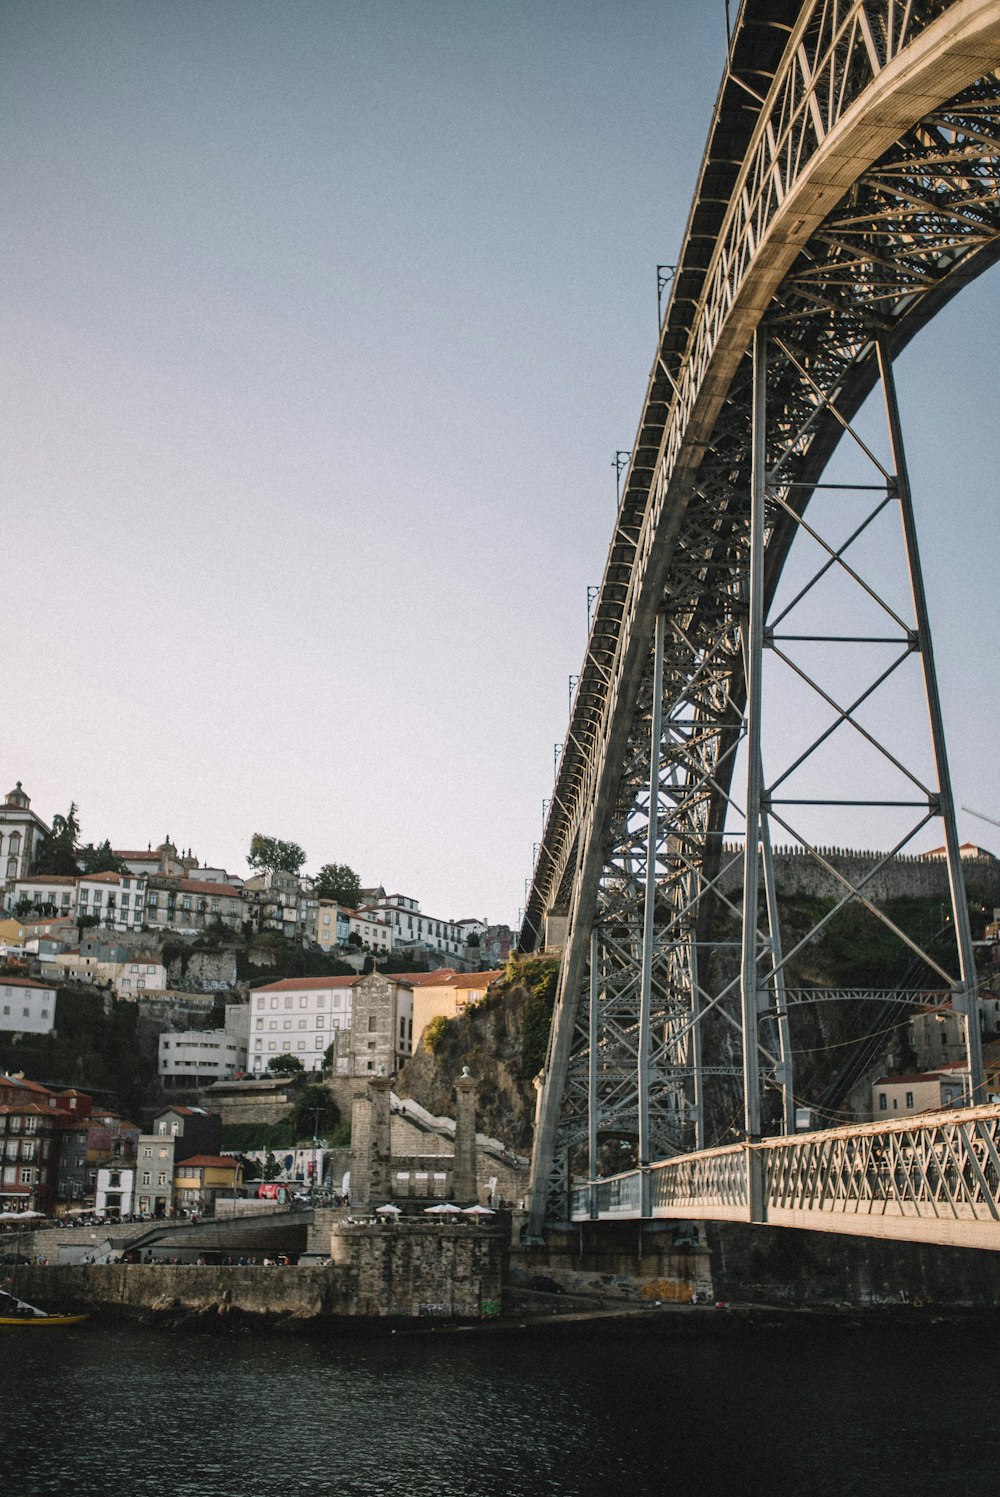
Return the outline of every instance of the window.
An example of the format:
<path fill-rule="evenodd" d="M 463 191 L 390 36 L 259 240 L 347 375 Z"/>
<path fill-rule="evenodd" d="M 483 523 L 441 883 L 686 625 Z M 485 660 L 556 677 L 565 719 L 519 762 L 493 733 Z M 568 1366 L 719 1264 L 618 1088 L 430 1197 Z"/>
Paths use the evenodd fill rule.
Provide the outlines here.
<path fill-rule="evenodd" d="M 879 1110 L 887 1110 L 887 1098 L 886 1093 L 879 1093 Z"/>
<path fill-rule="evenodd" d="M 150 1171 L 142 1171 L 141 1184 L 147 1187 L 151 1184 L 151 1175 Z"/>
<path fill-rule="evenodd" d="M 375 1015 L 370 1015 L 368 1019 L 368 1033 L 374 1033 L 377 1029 L 377 1019 Z"/>
<path fill-rule="evenodd" d="M 165 1186 L 167 1182 L 166 1176 L 166 1172 L 159 1172 L 157 1177 L 158 1181 L 158 1186 Z"/>
<path fill-rule="evenodd" d="M 906 1100 L 905 1105 L 908 1107 L 914 1107 L 914 1093 L 911 1091 L 906 1091 Z"/>

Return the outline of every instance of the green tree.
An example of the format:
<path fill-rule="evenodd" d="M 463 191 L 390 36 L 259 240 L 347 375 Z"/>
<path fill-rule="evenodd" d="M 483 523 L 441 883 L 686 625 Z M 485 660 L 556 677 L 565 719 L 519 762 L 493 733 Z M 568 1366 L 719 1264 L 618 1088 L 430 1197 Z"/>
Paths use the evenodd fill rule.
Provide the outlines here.
<path fill-rule="evenodd" d="M 279 1167 L 273 1152 L 269 1149 L 266 1154 L 262 1170 L 262 1179 L 266 1182 L 273 1181 L 279 1173 Z"/>
<path fill-rule="evenodd" d="M 346 864 L 328 863 L 322 866 L 315 878 L 314 891 L 318 898 L 333 901 L 351 908 L 356 908 L 361 896 L 361 886 L 358 874 Z"/>
<path fill-rule="evenodd" d="M 79 824 L 77 818 L 78 807 L 72 802 L 66 816 L 54 815 L 51 832 L 38 841 L 31 873 L 52 876 L 73 876 L 79 873 L 78 858 L 78 848 Z"/>
<path fill-rule="evenodd" d="M 98 846 L 91 843 L 79 849 L 79 861 L 82 871 L 86 874 L 95 874 L 105 872 L 116 872 L 120 874 L 129 874 L 128 866 L 114 854 L 108 838 Z"/>
<path fill-rule="evenodd" d="M 296 1140 L 306 1139 L 332 1132 L 340 1122 L 340 1112 L 329 1090 L 325 1086 L 314 1085 L 303 1088 L 297 1097 L 290 1118 Z"/>
<path fill-rule="evenodd" d="M 286 1052 L 270 1057 L 267 1068 L 273 1075 L 295 1076 L 303 1073 L 304 1069 L 302 1062 L 293 1054 Z"/>
<path fill-rule="evenodd" d="M 282 871 L 297 875 L 306 859 L 306 853 L 296 842 L 284 841 L 255 832 L 252 837 L 247 861 L 250 867 L 259 871 Z"/>

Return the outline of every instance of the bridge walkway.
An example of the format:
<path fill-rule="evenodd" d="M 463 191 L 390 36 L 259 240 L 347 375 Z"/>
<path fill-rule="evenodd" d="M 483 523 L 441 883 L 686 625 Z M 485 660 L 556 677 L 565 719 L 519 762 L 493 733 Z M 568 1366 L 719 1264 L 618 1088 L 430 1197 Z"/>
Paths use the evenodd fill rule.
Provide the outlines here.
<path fill-rule="evenodd" d="M 778 1136 L 682 1155 L 610 1177 L 575 1185 L 571 1192 L 570 1220 L 689 1219 L 734 1221 L 1000 1251 L 1000 1103 L 788 1136 Z M 642 1213 L 644 1173 L 648 1176 L 649 1212 Z"/>

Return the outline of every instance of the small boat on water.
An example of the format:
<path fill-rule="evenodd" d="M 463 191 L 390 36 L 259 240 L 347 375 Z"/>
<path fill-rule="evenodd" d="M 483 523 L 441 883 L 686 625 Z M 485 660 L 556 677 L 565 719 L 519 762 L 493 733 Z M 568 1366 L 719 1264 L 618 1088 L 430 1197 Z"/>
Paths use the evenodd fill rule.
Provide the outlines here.
<path fill-rule="evenodd" d="M 79 1325 L 89 1319 L 89 1313 L 69 1314 L 44 1311 L 4 1291 L 0 1291 L 0 1327 L 10 1326 L 27 1327 Z"/>

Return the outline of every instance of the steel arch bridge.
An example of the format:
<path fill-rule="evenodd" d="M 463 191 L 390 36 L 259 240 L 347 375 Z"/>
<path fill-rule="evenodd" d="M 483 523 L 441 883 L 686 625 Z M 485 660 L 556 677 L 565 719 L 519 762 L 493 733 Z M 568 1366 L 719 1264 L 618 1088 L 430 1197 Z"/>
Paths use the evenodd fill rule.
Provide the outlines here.
<path fill-rule="evenodd" d="M 528 1237 L 539 1238 L 547 1221 L 629 1215 L 766 1216 L 770 1179 L 798 1181 L 800 1207 L 821 1199 L 852 1229 L 927 1236 L 904 1223 L 915 1216 L 983 1221 L 1000 1247 L 1000 1109 L 984 1108 L 975 966 L 892 359 L 950 298 L 1000 256 L 1000 0 L 744 0 L 731 45 L 620 502 L 525 911 L 520 947 L 564 949 L 535 1133 Z M 968 1129 L 934 1146 L 918 1127 L 865 1146 L 859 1128 L 792 1138 L 796 1097 L 788 1017 L 796 1002 L 848 994 L 791 989 L 795 958 L 850 904 L 888 923 L 911 972 L 884 1001 L 923 985 L 946 990 L 966 1025 Z M 874 847 L 893 826 L 886 862 L 934 822 L 946 851 L 952 900 L 948 954 L 891 923 L 866 890 L 879 869 L 848 879 L 811 831 L 818 811 L 846 814 Z M 839 884 L 840 897 L 787 945 L 782 940 L 771 853 L 772 829 Z M 779 669 L 827 715 L 822 729 L 808 712 L 777 717 L 769 687 Z M 879 382 L 886 402 L 885 453 L 855 428 L 857 411 Z M 844 436 L 864 473 L 826 485 L 826 466 Z M 732 1096 L 742 1096 L 740 1143 L 712 1150 Z M 634 1149 L 634 1168 L 605 1179 L 608 1141 Z M 848 737 L 868 759 L 863 774 L 838 750 Z M 767 1131 L 784 1133 L 784 1155 L 771 1171 Z M 811 1139 L 814 1174 L 787 1163 Z"/>

